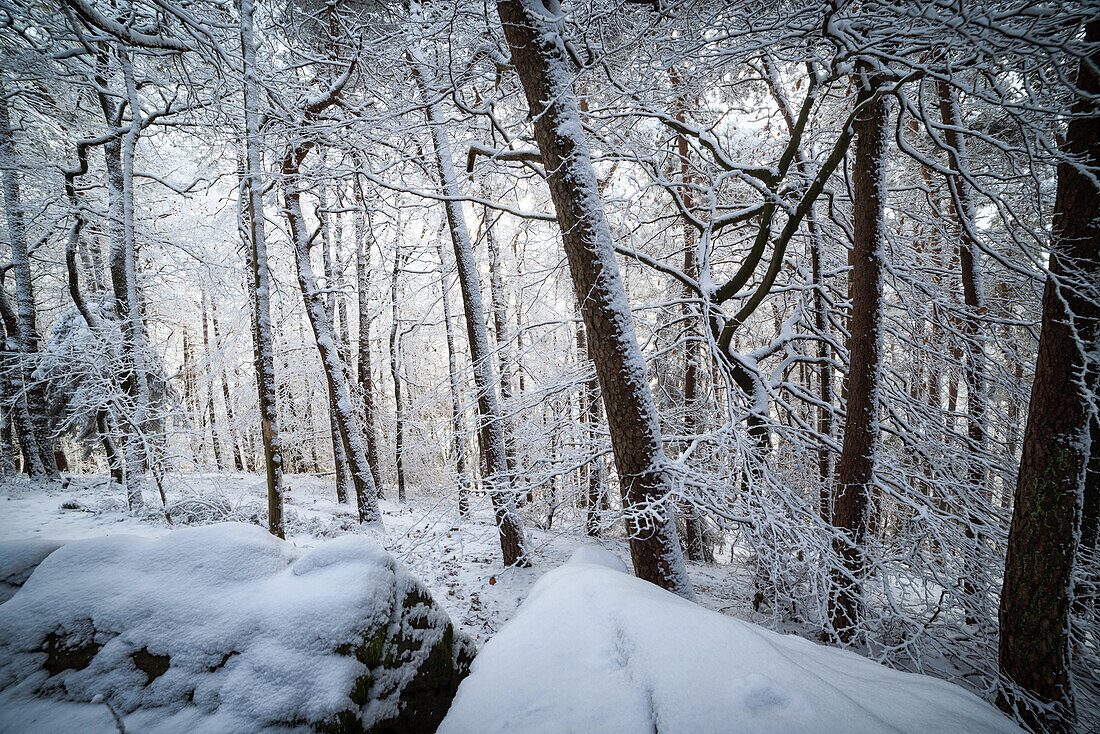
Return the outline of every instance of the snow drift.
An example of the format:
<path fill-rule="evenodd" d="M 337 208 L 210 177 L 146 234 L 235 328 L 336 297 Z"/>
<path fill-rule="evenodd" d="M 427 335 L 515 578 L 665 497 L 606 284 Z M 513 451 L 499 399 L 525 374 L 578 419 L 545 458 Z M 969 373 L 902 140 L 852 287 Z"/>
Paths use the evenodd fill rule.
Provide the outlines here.
<path fill-rule="evenodd" d="M 225 524 L 176 530 L 157 540 L 125 536 L 70 542 L 44 559 L 12 598 L 0 606 L 0 731 L 114 731 L 116 714 L 130 731 L 240 732 L 302 730 L 431 732 L 441 719 L 474 653 L 472 642 L 456 630 L 425 588 L 384 551 L 365 537 L 347 536 L 328 541 L 305 553 L 251 525 Z"/>
<path fill-rule="evenodd" d="M 440 729 L 440 734 L 634 733 L 695 734 L 710 732 L 730 734 L 910 733 L 914 734 L 1020 732 L 1010 720 L 969 692 L 941 680 L 892 670 L 847 651 L 824 647 L 798 637 L 781 635 L 706 609 L 629 575 L 619 558 L 597 548 L 581 548 L 566 565 L 542 577 L 512 620 L 482 649 Z"/>

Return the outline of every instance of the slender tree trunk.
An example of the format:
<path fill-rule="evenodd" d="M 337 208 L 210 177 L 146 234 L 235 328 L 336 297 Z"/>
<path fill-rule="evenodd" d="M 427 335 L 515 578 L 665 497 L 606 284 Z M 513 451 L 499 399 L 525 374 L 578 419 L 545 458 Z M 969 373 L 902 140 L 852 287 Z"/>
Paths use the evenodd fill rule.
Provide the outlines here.
<path fill-rule="evenodd" d="M 216 466 L 219 471 L 225 471 L 224 453 L 218 430 L 214 395 L 215 387 L 212 367 L 214 360 L 210 345 L 208 323 L 207 296 L 203 293 L 201 301 L 202 330 L 205 359 L 207 366 L 207 411 Z"/>
<path fill-rule="evenodd" d="M 395 404 L 395 459 L 398 500 L 403 503 L 406 501 L 406 494 L 404 464 L 404 425 L 405 421 L 401 391 L 399 320 L 397 294 L 398 277 L 403 261 L 398 247 L 395 252 L 391 283 L 391 307 L 392 319 L 389 337 L 390 367 L 393 384 Z"/>
<path fill-rule="evenodd" d="M 329 217 L 327 197 L 327 186 L 321 185 L 317 190 L 322 259 L 325 288 L 324 300 L 327 319 L 332 328 L 334 339 L 336 336 L 336 286 L 332 243 L 330 239 Z M 348 502 L 347 483 L 348 472 L 347 459 L 343 447 L 336 410 L 335 395 L 329 395 L 329 420 L 332 448 L 336 491 L 338 502 L 342 504 Z M 342 350 L 337 343 L 337 353 L 341 355 L 341 362 L 344 362 Z"/>
<path fill-rule="evenodd" d="M 456 466 L 456 474 L 458 482 L 458 508 L 460 517 L 469 517 L 469 495 L 471 483 L 466 461 L 465 442 L 465 432 L 459 387 L 456 355 L 453 332 L 449 291 L 446 273 L 446 268 L 442 244 L 437 244 L 437 252 L 440 262 L 440 278 L 444 315 L 444 325 L 448 352 L 449 384 L 452 401 L 452 449 Z"/>
<path fill-rule="evenodd" d="M 230 447 L 235 468 L 239 472 L 244 471 L 243 446 L 243 441 L 239 436 L 235 424 L 235 418 L 232 405 L 231 393 L 225 368 L 224 362 L 220 360 L 218 369 L 229 430 L 231 443 Z M 224 347 L 220 331 L 215 298 L 211 298 L 210 302 L 211 314 L 211 322 L 215 344 L 219 351 Z"/>
<path fill-rule="evenodd" d="M 859 92 L 858 104 L 866 106 L 855 122 L 853 241 L 853 268 L 851 277 L 850 366 L 847 381 L 847 412 L 842 449 L 837 468 L 836 496 L 834 500 L 832 522 L 844 535 L 833 542 L 842 567 L 833 570 L 833 587 L 829 601 L 830 620 L 834 631 L 844 641 L 853 641 L 862 617 L 862 580 L 866 572 L 863 548 L 874 489 L 874 462 L 878 423 L 877 416 L 880 356 L 882 341 L 882 282 L 884 235 L 883 212 L 887 194 L 885 175 L 888 115 L 887 103 L 883 98 L 871 99 L 872 90 L 864 89 Z"/>
<path fill-rule="evenodd" d="M 355 420 L 354 411 L 323 297 L 318 289 L 310 261 L 310 242 L 300 204 L 301 186 L 299 175 L 300 165 L 311 148 L 307 143 L 287 149 L 282 166 L 287 221 L 294 248 L 299 283 L 310 322 L 312 326 L 330 394 L 333 398 L 338 426 L 352 477 L 361 523 L 381 524 L 376 490 Z"/>
<path fill-rule="evenodd" d="M 14 386 L 16 399 L 23 392 L 24 399 L 18 401 L 26 407 L 16 411 L 25 468 L 29 476 L 54 478 L 58 475 L 49 434 L 45 402 L 44 386 L 28 379 L 35 369 L 33 362 L 39 349 L 39 337 L 35 322 L 36 309 L 28 246 L 21 200 L 13 136 L 10 124 L 7 92 L 0 86 L 0 165 L 15 285 L 16 330 L 9 338 L 17 347 L 18 355 L 13 358 Z"/>
<path fill-rule="evenodd" d="M 999 663 L 1006 681 L 1022 690 L 1005 689 L 998 704 L 1037 731 L 1070 732 L 1074 729 L 1076 705 L 1071 674 L 1071 598 L 1080 540 L 1082 513 L 1096 487 L 1087 481 L 1091 445 L 1090 424 L 1095 415 L 1095 361 L 1100 342 L 1100 194 L 1093 178 L 1100 169 L 1100 115 L 1095 104 L 1082 97 L 1100 95 L 1100 51 L 1081 61 L 1077 83 L 1083 94 L 1073 106 L 1063 151 L 1067 159 L 1059 163 L 1048 278 L 1044 292 L 1042 326 L 1009 537 L 999 616 L 1000 628 Z M 1086 42 L 1100 43 L 1100 21 L 1093 20 L 1087 25 Z"/>
<path fill-rule="evenodd" d="M 598 378 L 594 370 L 591 376 L 582 383 L 580 393 L 581 399 L 580 416 L 584 431 L 586 442 L 593 456 L 585 467 L 587 506 L 586 531 L 589 536 L 599 537 L 601 533 L 601 520 L 600 511 L 602 506 L 606 473 L 603 460 L 600 456 L 597 435 L 600 417 L 600 394 Z M 577 325 L 577 362 L 591 361 L 583 321 Z"/>
<path fill-rule="evenodd" d="M 253 24 L 254 0 L 239 0 L 242 57 L 244 74 L 243 85 L 247 167 L 241 193 L 248 196 L 247 216 L 248 232 L 241 231 L 248 247 L 251 272 L 250 293 L 252 300 L 252 328 L 254 355 L 268 497 L 268 527 L 270 532 L 280 538 L 285 538 L 282 446 L 279 435 L 274 362 L 274 345 L 270 316 L 270 284 L 264 227 L 260 125 L 261 97 L 258 85 Z"/>
<path fill-rule="evenodd" d="M 503 434 L 500 405 L 492 374 L 492 353 L 489 346 L 478 274 L 461 202 L 456 198 L 461 195 L 445 128 L 445 120 L 435 98 L 432 75 L 419 55 L 419 49 L 410 49 L 409 56 L 425 106 L 426 117 L 432 134 L 442 191 L 448 198 L 444 205 L 458 270 L 478 404 L 480 445 L 485 473 L 483 480 L 492 501 L 505 565 L 529 566 L 521 520 L 515 509 L 515 496 L 510 483 Z"/>
<path fill-rule="evenodd" d="M 354 183 L 357 204 L 355 220 L 356 256 L 356 268 L 358 299 L 359 348 L 357 366 L 357 379 L 363 394 L 363 430 L 366 441 L 367 457 L 379 499 L 383 497 L 378 448 L 376 408 L 372 374 L 369 295 L 370 245 L 367 239 L 365 202 L 360 181 L 357 176 Z"/>
<path fill-rule="evenodd" d="M 508 293 L 505 284 L 504 268 L 500 246 L 495 236 L 490 210 L 486 208 L 483 213 L 483 222 L 489 260 L 490 288 L 490 303 L 492 312 L 500 389 L 501 408 L 504 412 L 501 419 L 510 482 L 520 499 L 524 496 L 520 486 L 522 481 L 517 471 L 515 452 L 515 442 L 511 422 L 505 415 L 511 407 L 513 398 L 511 337 L 509 333 Z"/>
<path fill-rule="evenodd" d="M 990 489 L 987 484 L 985 459 L 987 402 L 985 357 L 982 346 L 981 314 L 984 309 L 983 282 L 976 237 L 976 217 L 971 188 L 966 176 L 970 172 L 965 140 L 960 133 L 963 123 L 954 90 L 945 80 L 938 81 L 939 104 L 946 142 L 955 174 L 947 177 L 960 239 L 959 252 L 960 274 L 965 308 L 962 320 L 963 346 L 966 358 L 964 374 L 967 390 L 968 479 L 971 488 L 966 531 L 967 538 L 973 543 L 984 520 L 975 509 L 990 500 Z M 966 623 L 973 624 L 977 621 L 985 596 L 979 589 L 986 585 L 978 583 L 985 570 L 968 563 L 962 584 L 967 600 Z"/>
<path fill-rule="evenodd" d="M 635 336 L 633 320 L 615 257 L 610 229 L 604 216 L 595 175 L 572 92 L 559 19 L 551 20 L 521 0 L 500 0 L 497 7 L 527 99 L 550 188 L 588 338 L 588 347 L 595 363 L 608 420 L 621 488 L 635 574 L 686 598 L 694 598 L 668 501 L 672 486 L 668 476 L 656 409 L 646 377 L 646 364 Z"/>

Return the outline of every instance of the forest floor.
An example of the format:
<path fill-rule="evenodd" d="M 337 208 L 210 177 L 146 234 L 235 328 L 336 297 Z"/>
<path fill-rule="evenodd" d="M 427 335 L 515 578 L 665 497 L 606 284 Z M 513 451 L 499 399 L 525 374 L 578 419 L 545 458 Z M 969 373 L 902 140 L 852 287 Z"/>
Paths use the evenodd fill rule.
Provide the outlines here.
<path fill-rule="evenodd" d="M 453 494 L 410 489 L 406 504 L 387 499 L 381 502 L 385 532 L 361 530 L 351 505 L 337 503 L 331 478 L 308 475 L 288 475 L 287 540 L 297 546 L 308 548 L 329 537 L 366 531 L 424 582 L 454 621 L 481 646 L 509 620 L 539 576 L 563 564 L 579 546 L 597 544 L 629 563 L 629 552 L 624 538 L 593 539 L 583 533 L 583 519 L 560 510 L 552 530 L 538 528 L 534 518 L 524 511 L 533 566 L 527 569 L 504 568 L 487 497 L 474 495 L 470 519 L 459 520 Z M 179 526 L 234 520 L 261 524 L 266 514 L 266 485 L 261 476 L 240 473 L 172 473 L 165 478 L 165 494 L 175 525 L 167 523 L 155 489 L 146 491 L 147 510 L 137 515 L 127 510 L 123 491 L 102 476 L 78 475 L 63 483 L 35 483 L 22 478 L 0 480 L 0 541 L 28 539 L 63 541 L 122 534 L 157 537 Z M 729 564 L 729 552 L 719 565 L 689 564 L 689 571 L 700 605 L 748 621 L 762 622 L 764 614 L 752 610 L 752 569 L 746 563 Z"/>

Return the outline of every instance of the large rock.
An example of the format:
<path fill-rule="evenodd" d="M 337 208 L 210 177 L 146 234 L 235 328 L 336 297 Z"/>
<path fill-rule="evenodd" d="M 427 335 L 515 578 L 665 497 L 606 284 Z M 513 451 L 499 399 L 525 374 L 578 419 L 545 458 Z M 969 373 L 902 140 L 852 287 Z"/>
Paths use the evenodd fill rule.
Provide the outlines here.
<path fill-rule="evenodd" d="M 112 537 L 72 542 L 48 556 L 10 600 L 0 606 L 0 730 L 114 731 L 116 714 L 129 731 L 243 732 L 272 731 L 371 732 L 434 732 L 474 656 L 473 642 L 457 630 L 424 587 L 376 544 L 358 535 L 333 539 L 305 553 L 252 525 L 224 524 L 175 531 L 161 538 Z"/>
<path fill-rule="evenodd" d="M 7 601 L 20 589 L 40 562 L 63 544 L 62 542 L 42 539 L 30 539 L 0 542 L 0 603 Z"/>
<path fill-rule="evenodd" d="M 513 618 L 482 648 L 438 734 L 653 734 L 984 734 L 1021 732 L 1008 718 L 972 694 L 942 680 L 894 671 L 847 651 L 824 647 L 794 636 L 784 636 L 704 608 L 630 575 L 620 560 L 600 549 L 581 549 L 568 564 L 541 577 Z"/>

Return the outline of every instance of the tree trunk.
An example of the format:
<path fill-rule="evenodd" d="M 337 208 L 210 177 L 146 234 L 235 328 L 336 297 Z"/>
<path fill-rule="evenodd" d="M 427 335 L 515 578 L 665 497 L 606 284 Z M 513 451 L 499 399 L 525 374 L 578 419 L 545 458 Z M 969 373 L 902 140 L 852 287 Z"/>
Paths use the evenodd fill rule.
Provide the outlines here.
<path fill-rule="evenodd" d="M 1100 51 L 1081 61 L 1077 83 L 1083 94 L 1074 105 L 1063 150 L 1066 159 L 1059 163 L 1057 192 L 1052 228 L 1050 270 L 1043 297 L 1043 320 L 1008 543 L 1000 610 L 999 666 L 1007 681 L 1023 690 L 1006 689 L 998 701 L 1001 708 L 1023 720 L 1032 729 L 1053 732 L 1072 732 L 1075 718 L 1075 699 L 1070 671 L 1071 647 L 1070 603 L 1086 492 L 1097 489 L 1087 482 L 1090 448 L 1090 423 L 1096 409 L 1089 387 L 1100 339 L 1100 194 L 1092 178 L 1100 168 L 1100 116 L 1083 95 L 1100 95 Z M 1086 42 L 1100 43 L 1100 21 L 1094 20 L 1087 25 Z"/>
<path fill-rule="evenodd" d="M 383 497 L 379 462 L 376 411 L 371 362 L 371 349 L 369 296 L 370 248 L 367 238 L 365 202 L 360 181 L 357 176 L 354 183 L 357 206 L 355 220 L 357 290 L 358 294 L 358 335 L 359 343 L 357 367 L 357 379 L 363 394 L 363 430 L 366 441 L 367 457 L 379 499 Z"/>
<path fill-rule="evenodd" d="M 406 493 L 404 467 L 404 416 L 401 389 L 399 329 L 399 320 L 397 296 L 397 283 L 402 261 L 401 254 L 398 247 L 395 252 L 391 283 L 391 310 L 392 318 L 389 338 L 390 366 L 395 402 L 395 460 L 398 500 L 403 503 L 406 501 Z"/>
<path fill-rule="evenodd" d="M 872 90 L 862 89 L 857 102 L 865 108 L 855 121 L 853 216 L 853 267 L 850 284 L 851 315 L 850 328 L 850 364 L 846 391 L 848 399 L 843 444 L 837 468 L 836 496 L 833 503 L 832 523 L 844 535 L 833 542 L 842 567 L 833 570 L 833 586 L 829 601 L 830 622 L 835 633 L 844 641 L 852 641 L 862 617 L 862 578 L 866 572 L 863 549 L 874 483 L 873 471 L 878 424 L 877 417 L 880 351 L 882 343 L 882 282 L 884 234 L 883 210 L 887 194 L 885 175 L 888 114 L 887 102 L 882 98 L 871 98 Z"/>
<path fill-rule="evenodd" d="M 444 325 L 448 352 L 449 384 L 452 402 L 452 449 L 456 466 L 456 474 L 458 482 L 458 509 L 460 517 L 469 517 L 469 495 L 471 482 L 466 462 L 465 441 L 464 437 L 465 431 L 458 380 L 457 363 L 453 333 L 449 291 L 443 249 L 441 244 L 437 244 L 437 252 L 440 262 L 440 278 L 444 315 Z"/>
<path fill-rule="evenodd" d="M 656 408 L 646 378 L 646 364 L 635 337 L 633 320 L 615 257 L 610 230 L 605 218 L 590 157 L 571 90 L 560 20 L 551 20 L 522 0 L 501 0 L 496 4 L 514 62 L 525 91 L 550 188 L 588 338 L 588 347 L 597 369 L 621 486 L 635 574 L 686 598 L 694 598 L 667 498 L 672 486 L 668 476 Z"/>
<path fill-rule="evenodd" d="M 56 477 L 58 472 L 54 461 L 46 414 L 44 386 L 27 380 L 35 369 L 34 360 L 39 348 L 39 337 L 35 322 L 36 310 L 27 239 L 21 201 L 13 136 L 10 125 L 7 91 L 0 86 L 0 164 L 9 240 L 12 252 L 12 268 L 14 272 L 16 331 L 8 337 L 17 347 L 18 355 L 13 358 L 15 397 L 23 393 L 26 400 L 18 401 L 26 406 L 16 411 L 18 427 L 26 472 L 31 477 Z"/>
<path fill-rule="evenodd" d="M 240 0 L 241 41 L 244 76 L 243 82 L 247 169 L 242 184 L 242 196 L 247 193 L 247 208 L 248 232 L 241 231 L 248 247 L 251 273 L 250 292 L 252 303 L 252 334 L 268 498 L 268 527 L 270 532 L 280 538 L 285 538 L 283 472 L 283 458 L 278 423 L 276 381 L 274 366 L 274 345 L 270 316 L 270 284 L 264 227 L 260 125 L 261 99 L 257 77 L 253 23 L 254 0 Z"/>
<path fill-rule="evenodd" d="M 425 106 L 425 111 L 433 139 L 442 192 L 448 199 L 444 205 L 456 260 L 465 316 L 478 405 L 480 445 L 485 473 L 483 480 L 492 501 L 505 565 L 529 566 L 522 523 L 515 509 L 515 497 L 510 481 L 500 416 L 500 405 L 492 373 L 492 353 L 489 346 L 479 280 L 471 242 L 465 221 L 460 192 L 445 128 L 445 121 L 434 95 L 432 75 L 414 48 L 408 54 Z"/>
<path fill-rule="evenodd" d="M 218 432 L 215 406 L 213 368 L 214 358 L 210 348 L 208 324 L 207 297 L 203 292 L 201 300 L 202 332 L 205 361 L 207 368 L 207 402 L 206 409 L 209 421 L 216 466 L 219 471 L 225 471 L 224 455 L 220 437 Z"/>
<path fill-rule="evenodd" d="M 306 143 L 289 148 L 284 156 L 282 166 L 286 217 L 294 249 L 299 283 L 310 323 L 313 329 L 329 391 L 335 404 L 335 413 L 352 477 L 361 523 L 381 524 L 376 490 L 355 420 L 354 411 L 323 297 L 318 289 L 310 261 L 310 242 L 300 204 L 301 186 L 299 175 L 300 166 L 311 146 Z"/>
<path fill-rule="evenodd" d="M 521 488 L 522 480 L 518 473 L 515 455 L 515 442 L 511 422 L 506 413 L 512 407 L 513 385 L 511 376 L 513 359 L 511 337 L 509 333 L 508 295 L 506 287 L 500 246 L 494 235 L 490 210 L 486 207 L 483 212 L 483 223 L 489 259 L 490 297 L 496 348 L 502 413 L 501 421 L 510 482 L 520 499 L 525 496 Z"/>
<path fill-rule="evenodd" d="M 243 448 L 241 439 L 235 426 L 235 419 L 232 405 L 231 394 L 225 368 L 224 361 L 220 361 L 218 369 L 229 430 L 231 444 L 230 448 L 234 462 L 235 469 L 239 472 L 244 471 Z M 220 331 L 215 299 L 211 298 L 210 302 L 211 314 L 211 322 L 215 344 L 220 349 L 224 347 Z"/>
<path fill-rule="evenodd" d="M 327 186 L 322 185 L 317 188 L 319 225 L 321 236 L 321 248 L 325 289 L 324 301 L 327 319 L 332 328 L 334 340 L 336 336 L 336 285 L 332 242 L 330 238 L 329 217 L 327 198 Z M 348 502 L 347 483 L 348 472 L 346 455 L 343 449 L 336 410 L 335 395 L 329 395 L 329 419 L 337 500 L 341 505 Z M 341 357 L 340 361 L 344 363 L 344 354 L 338 342 L 336 348 Z"/>
<path fill-rule="evenodd" d="M 605 478 L 604 462 L 600 455 L 597 434 L 600 417 L 600 394 L 598 378 L 594 370 L 592 375 L 582 383 L 580 393 L 581 398 L 580 415 L 587 444 L 592 456 L 585 466 L 586 493 L 587 499 L 586 533 L 592 537 L 601 537 L 601 517 L 600 513 L 603 501 Z M 591 362 L 588 347 L 583 321 L 577 325 L 577 355 L 578 363 Z"/>

